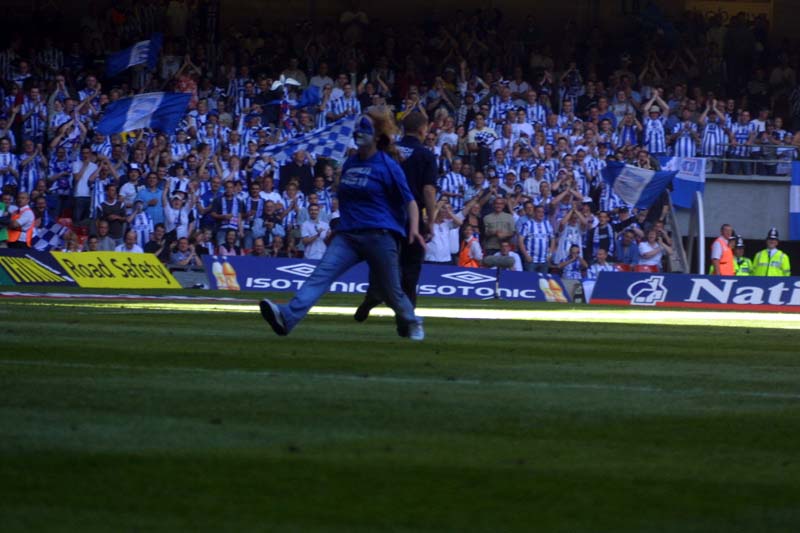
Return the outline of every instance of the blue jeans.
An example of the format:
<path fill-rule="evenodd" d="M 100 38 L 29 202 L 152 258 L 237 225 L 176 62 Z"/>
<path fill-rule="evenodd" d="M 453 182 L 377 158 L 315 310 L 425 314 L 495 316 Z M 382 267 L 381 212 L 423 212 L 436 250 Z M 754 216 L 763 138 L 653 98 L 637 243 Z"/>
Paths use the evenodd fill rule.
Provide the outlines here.
<path fill-rule="evenodd" d="M 331 284 L 351 267 L 364 260 L 369 264 L 371 279 L 379 284 L 379 288 L 388 306 L 395 311 L 398 328 L 407 328 L 410 324 L 421 323 L 420 319 L 415 316 L 412 304 L 401 288 L 398 243 L 395 237 L 391 232 L 383 230 L 366 230 L 362 232 L 353 232 L 337 233 L 328 247 L 320 263 L 289 303 L 279 307 L 287 328 L 290 332 L 305 316 L 314 304 L 328 291 Z"/>

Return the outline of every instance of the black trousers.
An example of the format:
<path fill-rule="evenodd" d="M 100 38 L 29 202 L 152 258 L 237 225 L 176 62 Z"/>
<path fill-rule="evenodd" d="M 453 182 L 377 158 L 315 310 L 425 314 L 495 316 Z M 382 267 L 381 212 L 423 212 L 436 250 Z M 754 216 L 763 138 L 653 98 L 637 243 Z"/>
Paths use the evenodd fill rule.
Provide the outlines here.
<path fill-rule="evenodd" d="M 407 237 L 400 238 L 400 251 L 399 258 L 401 270 L 401 286 L 403 291 L 409 299 L 414 307 L 416 307 L 417 287 L 425 254 L 424 248 L 416 241 L 409 245 Z M 364 303 L 371 307 L 375 307 L 384 301 L 384 297 L 379 288 L 380 284 L 373 281 L 373 274 L 370 270 L 369 286 Z"/>

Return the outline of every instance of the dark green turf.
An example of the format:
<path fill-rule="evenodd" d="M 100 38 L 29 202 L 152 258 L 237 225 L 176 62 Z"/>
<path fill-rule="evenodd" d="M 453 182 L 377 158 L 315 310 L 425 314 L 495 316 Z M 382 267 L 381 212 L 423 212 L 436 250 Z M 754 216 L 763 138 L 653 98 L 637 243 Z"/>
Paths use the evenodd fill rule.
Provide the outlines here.
<path fill-rule="evenodd" d="M 427 320 L 427 341 L 418 345 L 395 337 L 390 319 L 372 319 L 362 326 L 345 317 L 309 317 L 287 340 L 272 336 L 258 314 L 220 314 L 33 307 L 0 301 L 0 531 L 400 531 L 713 532 L 796 531 L 800 520 L 800 365 L 798 332 L 758 329 L 482 321 Z M 327 303 L 354 303 L 353 298 L 335 297 Z"/>

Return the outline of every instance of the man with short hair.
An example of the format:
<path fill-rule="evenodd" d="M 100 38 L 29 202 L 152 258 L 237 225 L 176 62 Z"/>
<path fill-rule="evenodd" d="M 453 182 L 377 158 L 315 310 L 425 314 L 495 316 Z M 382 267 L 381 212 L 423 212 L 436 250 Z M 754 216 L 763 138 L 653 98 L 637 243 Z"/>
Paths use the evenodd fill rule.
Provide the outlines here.
<path fill-rule="evenodd" d="M 144 253 L 142 248 L 137 244 L 137 239 L 136 232 L 132 231 L 125 232 L 123 243 L 116 247 L 115 250 L 117 252 L 140 253 Z"/>
<path fill-rule="evenodd" d="M 260 237 L 253 239 L 253 246 L 251 251 L 250 256 L 257 257 L 268 257 L 269 255 L 266 250 L 264 239 Z"/>
<path fill-rule="evenodd" d="M 526 213 L 532 207 L 533 211 L 532 218 L 528 218 L 522 223 L 518 225 L 518 248 L 524 260 L 523 267 L 525 271 L 547 274 L 550 266 L 550 261 L 556 245 L 555 234 L 551 224 L 545 217 L 545 209 L 543 205 L 533 206 L 533 202 L 525 202 Z"/>
<path fill-rule="evenodd" d="M 499 251 L 493 254 L 493 256 L 498 257 L 510 257 L 513 259 L 514 263 L 512 267 L 507 270 L 520 272 L 523 270 L 522 263 L 521 259 L 519 254 L 513 251 L 510 241 L 504 239 L 501 243 L 501 247 Z"/>
<path fill-rule="evenodd" d="M 105 199 L 101 204 L 99 208 L 99 220 L 107 222 L 109 229 L 109 236 L 118 244 L 122 243 L 123 234 L 127 220 L 126 212 L 124 204 L 117 196 L 117 186 L 110 182 L 105 189 Z"/>
<path fill-rule="evenodd" d="M 486 255 L 493 255 L 500 251 L 501 241 L 512 238 L 515 232 L 515 225 L 513 216 L 506 211 L 506 198 L 496 197 L 493 203 L 493 211 L 484 217 L 484 236 L 483 248 Z"/>
<path fill-rule="evenodd" d="M 731 276 L 735 274 L 734 267 L 733 252 L 728 244 L 734 233 L 732 226 L 729 224 L 722 224 L 720 231 L 720 235 L 714 242 L 711 249 L 712 275 L 722 275 Z"/>
<path fill-rule="evenodd" d="M 9 209 L 10 219 L 8 226 L 8 247 L 25 249 L 30 248 L 35 228 L 35 214 L 29 205 L 30 198 L 28 192 L 20 191 L 17 196 L 16 204 Z"/>
<path fill-rule="evenodd" d="M 72 164 L 72 172 L 74 188 L 73 219 L 75 223 L 79 223 L 90 217 L 91 199 L 91 184 L 100 172 L 100 168 L 91 160 L 92 152 L 88 147 L 82 147 L 80 153 L 80 160 Z"/>
<path fill-rule="evenodd" d="M 327 248 L 326 240 L 330 233 L 330 226 L 319 218 L 320 212 L 320 208 L 318 204 L 313 204 L 308 207 L 308 213 L 309 219 L 302 224 L 301 229 L 301 236 L 304 247 L 304 257 L 308 259 L 321 259 Z"/>
<path fill-rule="evenodd" d="M 168 262 L 170 255 L 170 248 L 169 243 L 166 238 L 166 230 L 163 223 L 157 223 L 152 234 L 151 234 L 150 239 L 143 248 L 144 252 L 156 255 L 161 262 L 164 263 Z"/>

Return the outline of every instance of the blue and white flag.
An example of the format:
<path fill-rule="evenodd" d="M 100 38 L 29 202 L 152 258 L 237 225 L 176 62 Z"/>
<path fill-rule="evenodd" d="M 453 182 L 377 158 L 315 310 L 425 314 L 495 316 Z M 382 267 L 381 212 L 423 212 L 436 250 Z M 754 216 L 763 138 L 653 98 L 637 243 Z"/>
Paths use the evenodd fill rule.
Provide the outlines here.
<path fill-rule="evenodd" d="M 108 135 L 145 128 L 149 128 L 169 133 L 173 133 L 186 112 L 191 97 L 190 93 L 166 93 L 161 92 L 140 94 L 132 97 L 119 100 L 108 105 L 105 110 L 96 130 L 104 135 Z"/>
<path fill-rule="evenodd" d="M 63 247 L 63 236 L 69 229 L 57 223 L 53 223 L 48 228 L 40 228 L 36 231 L 31 240 L 31 247 L 39 251 L 48 251 Z"/>
<path fill-rule="evenodd" d="M 800 161 L 792 161 L 791 183 L 789 199 L 789 223 L 790 227 L 789 236 L 790 240 L 800 240 Z"/>
<path fill-rule="evenodd" d="M 638 208 L 648 208 L 654 203 L 676 175 L 677 171 L 654 171 L 641 168 L 615 161 L 609 161 L 607 165 L 602 171 L 603 178 L 612 188 L 617 195 L 626 203 Z"/>
<path fill-rule="evenodd" d="M 663 169 L 678 171 L 673 181 L 672 201 L 675 206 L 685 208 L 692 208 L 696 192 L 704 193 L 706 178 L 706 159 L 702 158 L 688 157 L 684 158 L 676 157 L 666 157 L 664 158 L 659 158 Z"/>
<path fill-rule="evenodd" d="M 109 55 L 106 62 L 106 70 L 107 76 L 112 77 L 130 67 L 142 64 L 147 64 L 148 68 L 152 70 L 156 67 L 163 41 L 162 35 L 158 33 L 154 33 L 149 40 L 141 41 L 128 48 Z"/>
<path fill-rule="evenodd" d="M 291 158 L 293 154 L 299 150 L 303 150 L 317 157 L 322 157 L 342 161 L 352 142 L 356 116 L 341 119 L 323 128 L 315 130 L 307 134 L 283 143 L 268 147 L 262 153 L 273 156 L 277 162 L 282 162 Z"/>

